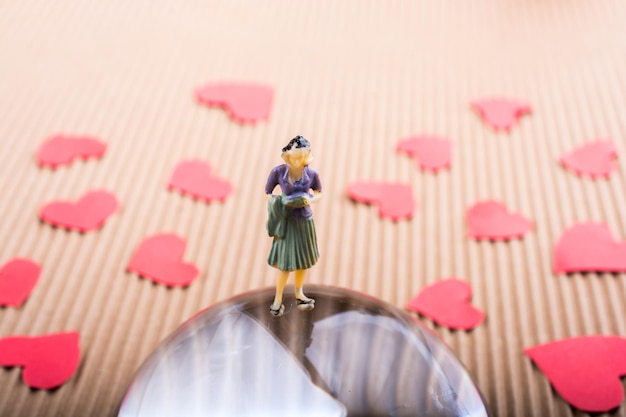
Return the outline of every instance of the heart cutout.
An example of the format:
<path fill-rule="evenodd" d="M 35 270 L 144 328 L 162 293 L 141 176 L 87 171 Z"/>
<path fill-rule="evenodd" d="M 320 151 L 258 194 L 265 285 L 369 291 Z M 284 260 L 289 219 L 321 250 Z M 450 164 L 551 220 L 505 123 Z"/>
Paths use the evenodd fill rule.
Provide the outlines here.
<path fill-rule="evenodd" d="M 611 141 L 599 141 L 590 143 L 577 148 L 570 152 L 563 155 L 560 160 L 561 164 L 566 168 L 580 175 L 588 175 L 593 178 L 600 177 L 608 177 L 610 173 L 617 169 L 617 162 L 616 164 L 617 152 L 615 146 Z"/>
<path fill-rule="evenodd" d="M 85 159 L 102 157 L 106 150 L 106 144 L 96 138 L 79 136 L 56 135 L 49 138 L 39 147 L 36 154 L 39 165 L 45 167 L 56 168 L 63 165 L 68 165 L 76 159 L 80 158 Z"/>
<path fill-rule="evenodd" d="M 579 272 L 626 272 L 626 241 L 617 242 L 606 224 L 600 223 L 587 222 L 576 224 L 565 231 L 560 237 L 554 249 L 553 266 L 555 274 Z"/>
<path fill-rule="evenodd" d="M 118 208 L 118 203 L 115 195 L 109 192 L 100 190 L 86 192 L 77 202 L 72 202 L 58 201 L 49 203 L 43 206 L 39 214 L 41 220 L 52 225 L 70 230 L 77 230 L 81 232 L 85 232 L 101 228 L 105 222 Z"/>
<path fill-rule="evenodd" d="M 494 201 L 477 202 L 467 212 L 468 236 L 475 239 L 508 240 L 514 238 L 520 238 L 533 229 L 533 222 L 520 214 L 510 213 L 504 204 Z"/>
<path fill-rule="evenodd" d="M 72 377 L 76 370 L 80 361 L 79 333 L 75 332 L 67 332 L 34 337 L 17 336 L 0 339 L 0 365 L 6 367 L 19 366 L 23 368 L 22 377 L 25 383 L 32 388 L 41 389 L 50 389 L 60 386 Z"/>
<path fill-rule="evenodd" d="M 201 103 L 210 106 L 216 106 L 224 108 L 228 113 L 231 118 L 241 123 L 255 123 L 259 121 L 268 119 L 272 103 L 273 91 L 270 87 L 260 85 L 245 83 L 214 83 L 203 86 L 196 91 L 196 98 Z"/>
<path fill-rule="evenodd" d="M 186 247 L 186 243 L 184 239 L 174 234 L 157 234 L 143 240 L 133 254 L 131 259 L 126 269 L 158 284 L 162 284 L 173 287 L 180 287 L 189 285 L 195 280 L 199 272 L 195 265 L 183 262 L 183 258 Z"/>
<path fill-rule="evenodd" d="M 354 200 L 360 202 L 377 205 L 379 209 L 379 215 L 383 218 L 388 218 L 395 221 L 402 219 L 409 219 L 413 216 L 415 205 L 411 186 L 407 184 L 369 181 L 360 181 L 349 184 L 346 191 L 349 197 Z"/>
<path fill-rule="evenodd" d="M 212 168 L 208 163 L 197 160 L 187 160 L 179 163 L 176 167 L 168 183 L 168 189 L 178 191 L 183 194 L 191 195 L 194 198 L 208 202 L 215 200 L 224 201 L 228 195 L 232 193 L 232 187 L 229 182 L 212 176 Z"/>
<path fill-rule="evenodd" d="M 481 117 L 486 124 L 496 131 L 508 131 L 516 124 L 523 115 L 531 113 L 531 108 L 530 104 L 517 100 L 502 98 L 486 98 L 473 101 L 471 106 Z"/>
<path fill-rule="evenodd" d="M 572 406 L 587 412 L 605 412 L 620 406 L 624 396 L 624 389 L 619 377 L 626 375 L 626 338 L 611 336 L 584 336 L 559 340 L 554 342 L 525 349 L 524 351 L 547 377 L 557 392 Z"/>
<path fill-rule="evenodd" d="M 455 329 L 471 330 L 477 326 L 484 320 L 485 314 L 479 309 L 473 306 L 470 302 L 472 295 L 472 290 L 469 284 L 456 278 L 449 278 L 438 282 L 423 289 L 418 295 L 413 298 L 406 304 L 406 308 L 413 311 L 430 318 L 436 323 L 440 325 Z"/>
<path fill-rule="evenodd" d="M 447 139 L 434 136 L 422 135 L 420 136 L 414 136 L 403 139 L 397 145 L 397 152 L 407 154 L 413 158 L 417 166 L 423 170 L 431 171 L 435 173 L 442 169 L 446 169 L 450 167 L 451 163 L 451 158 L 452 142 Z"/>
<path fill-rule="evenodd" d="M 3 265 L 0 269 L 0 306 L 7 306 L 20 307 L 29 296 L 38 281 L 40 275 L 41 269 L 40 265 L 28 259 L 14 258 Z"/>

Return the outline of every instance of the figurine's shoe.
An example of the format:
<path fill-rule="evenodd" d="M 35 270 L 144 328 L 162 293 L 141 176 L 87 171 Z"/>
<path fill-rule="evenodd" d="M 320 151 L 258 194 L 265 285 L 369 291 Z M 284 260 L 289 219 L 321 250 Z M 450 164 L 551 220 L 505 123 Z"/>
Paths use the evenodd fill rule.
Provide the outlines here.
<path fill-rule="evenodd" d="M 304 311 L 311 310 L 314 308 L 315 304 L 315 300 L 311 298 L 307 298 L 307 300 L 299 299 L 297 299 L 297 308 L 300 310 Z"/>
<path fill-rule="evenodd" d="M 277 317 L 282 316 L 284 313 L 285 308 L 284 304 L 281 304 L 281 305 L 279 308 L 275 309 L 271 306 L 270 307 L 270 313 L 273 315 L 271 316 Z"/>

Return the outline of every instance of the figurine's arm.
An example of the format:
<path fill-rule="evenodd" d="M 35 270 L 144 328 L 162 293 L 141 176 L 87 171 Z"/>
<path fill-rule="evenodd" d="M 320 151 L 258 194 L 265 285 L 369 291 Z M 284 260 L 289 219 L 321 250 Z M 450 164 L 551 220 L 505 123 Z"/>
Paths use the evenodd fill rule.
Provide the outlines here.
<path fill-rule="evenodd" d="M 315 170 L 311 170 L 311 174 L 313 175 L 312 183 L 311 184 L 311 188 L 313 192 L 313 196 L 312 197 L 308 199 L 308 204 L 310 204 L 318 202 L 322 197 L 322 187 L 321 182 L 319 176 Z"/>
<path fill-rule="evenodd" d="M 313 195 L 312 197 L 307 199 L 309 205 L 310 204 L 315 203 L 319 201 L 322 197 L 322 195 L 321 191 L 319 191 L 313 190 Z"/>
<path fill-rule="evenodd" d="M 270 173 L 265 187 L 265 191 L 267 199 L 271 198 L 273 194 L 274 189 L 275 189 L 279 182 L 278 179 L 278 173 L 276 168 L 274 168 Z"/>

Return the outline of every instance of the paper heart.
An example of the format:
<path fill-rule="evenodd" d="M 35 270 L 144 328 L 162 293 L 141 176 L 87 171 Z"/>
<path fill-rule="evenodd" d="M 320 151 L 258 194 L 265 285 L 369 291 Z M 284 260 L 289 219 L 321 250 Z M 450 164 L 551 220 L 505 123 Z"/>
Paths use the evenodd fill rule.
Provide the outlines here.
<path fill-rule="evenodd" d="M 576 224 L 565 231 L 560 237 L 554 249 L 553 264 L 554 273 L 591 272 L 626 272 L 626 241 L 616 242 L 610 230 L 606 224 L 600 223 L 587 222 Z"/>
<path fill-rule="evenodd" d="M 74 160 L 78 158 L 86 159 L 102 157 L 106 150 L 106 144 L 95 138 L 89 137 L 78 136 L 57 135 L 47 139 L 38 149 L 37 154 L 37 160 L 40 165 L 46 167 L 56 168 L 63 165 L 68 165 Z"/>
<path fill-rule="evenodd" d="M 0 365 L 6 367 L 19 366 L 23 368 L 22 377 L 25 383 L 32 388 L 41 389 L 49 389 L 57 387 L 66 382 L 75 372 L 80 361 L 79 335 L 76 331 L 33 337 L 17 336 L 0 339 Z"/>
<path fill-rule="evenodd" d="M 617 152 L 614 144 L 610 141 L 599 141 L 590 143 L 577 148 L 570 152 L 563 155 L 560 160 L 561 164 L 566 168 L 580 175 L 588 175 L 593 178 L 600 177 L 608 177 L 612 171 L 617 170 L 617 164 L 615 160 L 617 156 Z"/>
<path fill-rule="evenodd" d="M 118 203 L 115 195 L 109 192 L 100 190 L 86 192 L 76 203 L 60 201 L 49 203 L 42 207 L 39 214 L 42 221 L 58 227 L 85 232 L 101 228 L 105 222 L 118 208 Z"/>
<path fill-rule="evenodd" d="M 423 170 L 429 170 L 436 173 L 441 169 L 446 169 L 450 167 L 451 161 L 451 154 L 452 144 L 450 140 L 434 136 L 423 135 L 410 137 L 401 140 L 397 146 L 397 151 L 401 153 L 405 153 L 414 158 L 416 164 Z"/>
<path fill-rule="evenodd" d="M 376 204 L 379 209 L 379 215 L 383 218 L 388 218 L 395 221 L 402 219 L 410 219 L 413 215 L 415 205 L 411 185 L 400 183 L 392 183 L 368 181 L 360 181 L 352 183 L 347 186 L 347 193 L 350 198 L 356 201 L 371 204 Z"/>
<path fill-rule="evenodd" d="M 533 229 L 533 222 L 521 215 L 508 212 L 507 208 L 501 203 L 494 201 L 478 202 L 467 211 L 468 234 L 469 238 L 480 239 L 505 240 L 515 238 L 521 238 L 529 231 Z"/>
<path fill-rule="evenodd" d="M 531 106 L 527 103 L 516 100 L 501 98 L 486 98 L 471 102 L 471 106 L 481 117 L 486 124 L 496 131 L 509 131 L 514 125 L 518 123 L 521 116 L 531 113 Z"/>
<path fill-rule="evenodd" d="M 224 108 L 232 118 L 242 123 L 255 123 L 259 121 L 268 119 L 272 103 L 273 93 L 272 89 L 266 86 L 244 83 L 214 83 L 203 86 L 196 91 L 196 97 L 199 102 L 211 106 L 218 106 Z"/>
<path fill-rule="evenodd" d="M 168 189 L 178 191 L 184 194 L 188 194 L 195 198 L 209 202 L 213 200 L 218 200 L 223 201 L 232 191 L 232 187 L 229 182 L 212 176 L 212 168 L 208 163 L 196 160 L 187 160 L 179 163 L 176 167 L 172 175 L 168 184 Z"/>
<path fill-rule="evenodd" d="M 126 269 L 159 284 L 163 284 L 167 286 L 178 287 L 186 286 L 195 280 L 198 274 L 198 270 L 195 265 L 182 262 L 186 246 L 185 240 L 174 234 L 158 234 L 144 239 L 134 253 Z"/>
<path fill-rule="evenodd" d="M 620 406 L 624 396 L 623 387 L 619 377 L 626 375 L 626 338 L 611 336 L 584 336 L 559 340 L 554 342 L 525 349 L 524 351 L 547 377 L 557 392 L 571 405 L 583 411 L 592 412 L 605 412 Z"/>
<path fill-rule="evenodd" d="M 449 278 L 438 282 L 425 288 L 416 296 L 407 303 L 406 308 L 417 312 L 431 319 L 438 324 L 454 329 L 471 330 L 480 324 L 485 318 L 485 314 L 477 308 L 470 304 L 470 300 L 472 296 L 472 289 L 467 283 L 456 278 Z"/>
<path fill-rule="evenodd" d="M 10 306 L 17 307 L 21 306 L 31 293 L 39 278 L 41 270 L 40 265 L 28 259 L 14 258 L 3 265 L 0 269 L 0 306 Z"/>

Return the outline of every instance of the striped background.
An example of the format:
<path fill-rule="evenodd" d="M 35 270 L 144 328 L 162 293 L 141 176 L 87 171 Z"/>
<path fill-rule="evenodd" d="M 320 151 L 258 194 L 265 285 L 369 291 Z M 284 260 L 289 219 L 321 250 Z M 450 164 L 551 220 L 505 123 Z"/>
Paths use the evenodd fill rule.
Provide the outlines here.
<path fill-rule="evenodd" d="M 79 330 L 84 357 L 76 375 L 57 391 L 32 391 L 22 382 L 19 369 L 0 369 L 0 414 L 4 416 L 111 416 L 134 372 L 160 340 L 197 311 L 241 292 L 273 285 L 275 273 L 265 262 L 270 245 L 264 229 L 266 213 L 263 185 L 270 168 L 280 163 L 280 149 L 293 135 L 302 134 L 314 143 L 315 166 L 324 181 L 325 197 L 314 209 L 322 258 L 307 282 L 353 288 L 401 306 L 424 286 L 453 275 L 469 281 L 475 290 L 473 302 L 487 312 L 487 321 L 470 333 L 435 328 L 468 368 L 495 416 L 578 415 L 553 391 L 545 378 L 522 353 L 523 348 L 571 336 L 608 333 L 626 337 L 625 274 L 554 276 L 551 270 L 551 250 L 562 230 L 581 220 L 605 221 L 620 240 L 626 238 L 624 166 L 608 180 L 580 179 L 557 164 L 558 155 L 593 138 L 613 138 L 621 156 L 626 154 L 626 3 L 616 1 L 329 1 L 65 1 L 1 1 L 0 8 L 0 264 L 16 256 L 33 258 L 44 266 L 40 282 L 24 307 L 0 309 L 0 337 Z M 203 270 L 198 280 L 186 289 L 168 289 L 123 271 L 134 249 L 143 237 L 163 231 L 176 233 L 188 239 L 186 258 Z M 247 80 L 275 86 L 275 99 L 270 121 L 253 126 L 235 124 L 222 111 L 199 106 L 193 99 L 193 88 L 214 80 Z M 83 234 L 54 229 L 38 221 L 37 209 L 54 199 L 73 200 L 92 188 L 114 191 L 123 206 L 100 231 Z M 470 204 L 491 197 L 536 220 L 536 230 L 524 239 L 505 243 L 473 242 L 465 238 L 464 212 Z M 403 181 L 412 184 L 419 207 L 413 220 L 395 223 L 378 219 L 375 208 L 352 203 L 343 194 L 347 182 L 364 179 Z M 217 174 L 232 181 L 236 192 L 226 202 L 207 205 L 165 190 L 165 183 L 177 161 L 191 156 L 212 162 Z M 54 133 L 92 134 L 101 137 L 109 146 L 104 159 L 76 163 L 54 171 L 37 167 L 33 153 L 44 139 Z M 398 139 L 419 132 L 451 137 L 454 143 L 452 170 L 435 175 L 419 172 L 410 158 L 394 153 Z M 491 132 L 469 108 L 470 100 L 495 94 L 528 100 L 535 110 L 509 134 Z M 612 416 L 626 416 L 624 405 Z"/>

